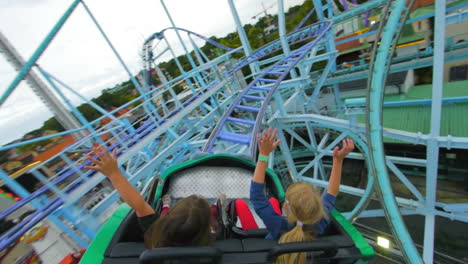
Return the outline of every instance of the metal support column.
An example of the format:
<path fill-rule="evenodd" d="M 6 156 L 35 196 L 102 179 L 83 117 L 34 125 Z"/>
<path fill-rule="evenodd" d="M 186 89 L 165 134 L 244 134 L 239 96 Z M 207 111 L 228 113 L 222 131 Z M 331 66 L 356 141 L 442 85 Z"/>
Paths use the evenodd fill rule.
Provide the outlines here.
<path fill-rule="evenodd" d="M 287 57 L 289 55 L 290 51 L 289 45 L 286 36 L 285 16 L 284 11 L 284 4 L 283 0 L 278 0 L 278 21 L 279 35 L 283 51 L 283 52 Z M 296 78 L 298 77 L 295 69 L 292 69 L 290 73 L 292 78 Z"/>
<path fill-rule="evenodd" d="M 444 61 L 445 37 L 445 23 L 446 1 L 440 0 L 435 3 L 434 43 L 432 96 L 431 113 L 431 124 L 427 147 L 426 187 L 425 216 L 424 239 L 423 259 L 426 264 L 433 263 L 434 241 L 435 209 L 439 153 L 439 148 L 437 140 L 440 134 L 440 127 L 442 107 L 442 95 L 444 67 Z"/>
<path fill-rule="evenodd" d="M 233 2 L 235 0 L 228 0 L 228 3 L 234 20 L 236 25 L 237 31 L 239 35 L 245 54 L 246 58 L 252 54 L 252 49 L 249 42 L 246 34 L 244 29 L 242 25 L 235 6 Z M 254 75 L 259 73 L 260 71 L 259 67 L 256 61 L 253 63 L 249 64 L 250 69 L 252 73 Z"/>

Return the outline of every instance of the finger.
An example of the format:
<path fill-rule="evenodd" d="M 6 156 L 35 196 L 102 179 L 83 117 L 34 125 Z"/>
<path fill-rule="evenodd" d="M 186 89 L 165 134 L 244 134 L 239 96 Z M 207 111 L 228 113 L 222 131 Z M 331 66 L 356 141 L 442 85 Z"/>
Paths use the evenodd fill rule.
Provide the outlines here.
<path fill-rule="evenodd" d="M 83 168 L 88 169 L 96 171 L 99 171 L 100 167 L 98 166 L 88 166 L 90 165 L 86 166 Z"/>
<path fill-rule="evenodd" d="M 353 140 L 350 139 L 350 145 L 352 147 L 350 147 L 352 151 L 354 148 L 354 144 Z"/>
<path fill-rule="evenodd" d="M 335 148 L 334 146 L 333 155 L 336 155 L 338 152 L 339 148 L 337 145 Z"/>
<path fill-rule="evenodd" d="M 279 139 L 275 141 L 273 145 L 273 148 L 275 148 L 281 143 L 281 139 Z"/>
<path fill-rule="evenodd" d="M 103 155 L 103 157 L 110 157 L 110 155 L 106 148 L 103 146 L 101 145 L 98 147 L 100 151 Z"/>
<path fill-rule="evenodd" d="M 102 152 L 101 151 L 97 151 L 96 154 L 101 162 L 104 161 L 105 158 Z"/>
<path fill-rule="evenodd" d="M 89 160 L 93 163 L 97 165 L 102 165 L 103 163 L 102 161 L 94 159 L 92 156 L 89 156 L 87 157 L 88 159 Z"/>
<path fill-rule="evenodd" d="M 272 133 L 272 129 L 270 126 L 268 129 L 268 135 L 267 133 L 268 137 L 269 138 L 270 138 Z"/>
<path fill-rule="evenodd" d="M 271 142 L 272 140 L 272 143 L 275 139 L 278 131 L 278 129 L 274 128 L 276 129 L 273 129 L 270 139 Z"/>
<path fill-rule="evenodd" d="M 265 130 L 267 129 L 263 130 L 262 136 L 262 140 L 264 140 L 265 139 L 267 134 L 267 130 Z"/>
<path fill-rule="evenodd" d="M 349 139 L 345 139 L 346 147 L 345 145 L 346 150 L 349 150 Z"/>
<path fill-rule="evenodd" d="M 342 149 L 346 149 L 347 147 L 347 142 L 348 141 L 344 140 L 342 142 Z"/>
<path fill-rule="evenodd" d="M 114 148 L 113 152 L 112 150 L 112 158 L 115 159 L 117 158 L 117 148 Z"/>
<path fill-rule="evenodd" d="M 103 152 L 103 147 L 100 145 L 98 145 L 95 149 L 94 153 L 95 151 L 95 153 L 102 162 L 105 158 L 105 154 Z"/>
<path fill-rule="evenodd" d="M 257 142 L 260 142 L 261 141 L 260 134 L 257 134 L 256 136 Z"/>

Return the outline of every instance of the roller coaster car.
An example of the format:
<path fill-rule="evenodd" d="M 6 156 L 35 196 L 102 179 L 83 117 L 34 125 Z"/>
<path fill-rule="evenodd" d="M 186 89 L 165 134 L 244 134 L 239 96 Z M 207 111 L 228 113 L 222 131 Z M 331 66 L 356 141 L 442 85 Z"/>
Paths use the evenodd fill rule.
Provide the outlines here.
<path fill-rule="evenodd" d="M 217 239 L 213 246 L 205 247 L 182 247 L 145 249 L 143 235 L 134 212 L 124 203 L 104 225 L 90 245 L 80 263 L 85 264 L 97 263 L 116 264 L 139 263 L 143 264 L 158 263 L 273 263 L 277 257 L 285 253 L 298 252 L 308 252 L 308 257 L 313 259 L 313 263 L 351 263 L 372 258 L 375 254 L 372 248 L 354 227 L 336 210 L 331 211 L 331 223 L 325 235 L 310 242 L 303 242 L 279 244 L 274 240 L 263 239 L 268 231 L 264 229 L 243 231 L 235 226 L 232 220 L 235 216 L 225 213 L 219 220 L 222 227 L 218 230 Z M 160 197 L 167 192 L 175 200 L 194 194 L 202 195 L 212 203 L 222 193 L 226 193 L 228 200 L 241 199 L 249 199 L 249 188 L 255 165 L 252 161 L 235 156 L 224 154 L 210 154 L 171 167 L 164 172 L 159 179 L 154 180 L 145 195 L 148 202 L 159 212 L 161 206 Z M 267 169 L 266 192 L 268 196 L 275 197 L 280 201 L 284 201 L 284 191 L 277 176 L 274 171 Z"/>

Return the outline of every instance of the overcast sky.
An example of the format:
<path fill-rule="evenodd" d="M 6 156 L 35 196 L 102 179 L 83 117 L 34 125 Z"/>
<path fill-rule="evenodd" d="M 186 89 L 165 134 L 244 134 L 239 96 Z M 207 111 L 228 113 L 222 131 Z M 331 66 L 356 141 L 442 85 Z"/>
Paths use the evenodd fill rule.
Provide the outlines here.
<path fill-rule="evenodd" d="M 45 70 L 62 80 L 88 98 L 98 96 L 102 90 L 128 79 L 128 77 L 80 4 L 38 62 Z M 86 0 L 87 4 L 134 75 L 141 69 L 140 53 L 143 40 L 153 33 L 170 26 L 159 0 Z M 0 29 L 9 40 L 26 60 L 30 57 L 52 27 L 72 2 L 72 0 L 0 0 Z M 171 13 L 176 26 L 191 30 L 207 37 L 213 36 L 222 37 L 236 29 L 226 0 L 166 0 L 166 5 Z M 26 132 L 40 127 L 52 114 L 41 102 L 27 85 L 23 82 L 0 108 L 0 145 L 21 137 Z M 277 14 L 276 0 L 234 0 L 243 24 L 256 22 L 252 17 L 262 11 L 262 1 L 270 14 Z M 17 74 L 1 55 L 0 58 L 0 95 L 4 92 Z M 181 46 L 176 44 L 176 35 L 169 31 L 167 35 L 178 54 L 182 53 Z M 286 9 L 294 5 L 300 4 L 305 0 L 285 0 Z M 83 103 L 69 93 L 65 93 L 75 105 Z"/>

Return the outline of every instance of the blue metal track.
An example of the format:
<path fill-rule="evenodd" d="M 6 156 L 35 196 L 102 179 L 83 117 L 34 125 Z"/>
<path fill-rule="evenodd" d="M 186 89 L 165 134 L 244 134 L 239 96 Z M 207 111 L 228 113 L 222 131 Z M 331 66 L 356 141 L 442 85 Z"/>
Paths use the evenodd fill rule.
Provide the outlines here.
<path fill-rule="evenodd" d="M 300 48 L 293 51 L 290 54 L 266 69 L 253 80 L 236 99 L 220 120 L 210 136 L 204 150 L 208 152 L 213 152 L 216 144 L 220 141 L 246 145 L 250 151 L 251 158 L 254 159 L 256 154 L 256 146 L 255 135 L 259 131 L 266 108 L 269 104 L 272 97 L 280 83 L 285 79 L 290 72 L 320 41 L 325 40 L 325 36 L 331 29 L 331 21 L 324 21 L 313 25 L 308 29 L 307 34 L 303 34 L 302 36 L 315 39 Z M 236 118 L 232 117 L 235 109 L 240 109 L 249 111 L 252 115 L 246 115 L 242 118 Z M 253 54 L 252 58 L 256 58 L 254 54 L 262 54 L 262 52 L 270 52 L 275 47 L 280 48 L 280 43 L 277 43 L 278 46 L 271 45 L 270 49 L 263 49 Z M 234 131 L 236 126 L 242 125 L 249 126 L 241 130 Z M 274 84 L 267 89 L 262 87 L 264 84 Z M 300 34 L 296 37 L 300 40 Z M 249 61 L 249 57 L 244 60 Z M 291 41 L 296 38 L 290 38 Z"/>
<path fill-rule="evenodd" d="M 31 228 L 42 220 L 66 202 L 59 197 L 58 197 L 53 200 L 45 204 L 40 208 L 26 218 L 19 224 L 0 236 L 0 251 L 6 248 L 20 237 Z M 116 148 L 121 149 L 131 147 L 149 135 L 157 128 L 163 124 L 202 95 L 202 92 L 193 96 L 188 100 L 184 102 L 182 106 L 175 109 L 169 113 L 168 113 L 166 117 L 155 122 L 154 120 L 149 119 L 142 125 L 131 133 L 129 133 L 119 141 L 108 147 L 110 151 Z M 0 213 L 0 219 L 3 219 L 13 213 L 20 208 L 38 198 L 51 188 L 50 186 L 55 186 L 64 181 L 77 172 L 82 170 L 85 166 L 90 165 L 90 161 L 86 160 L 84 162 L 63 172 L 59 177 L 57 177 L 47 185 L 37 190 Z M 80 177 L 68 185 L 65 193 L 70 194 L 77 188 L 84 183 L 84 179 Z M 211 90 L 214 86 L 219 84 L 219 81 L 214 81 L 204 92 Z"/>
<path fill-rule="evenodd" d="M 112 134 L 112 140 L 107 142 L 109 149 L 120 147 L 119 160 L 125 162 L 125 171 L 132 184 L 157 176 L 159 171 L 202 148 L 206 151 L 247 154 L 254 160 L 256 156 L 255 136 L 266 120 L 280 129 L 279 136 L 284 139 L 287 132 L 292 137 L 290 142 L 282 141 L 280 154 L 274 158 L 282 166 L 279 170 L 292 179 L 306 181 L 324 188 L 327 183 L 321 160 L 340 139 L 349 136 L 361 146 L 361 153 L 351 153 L 350 158 L 364 159 L 370 169 L 366 187 L 341 186 L 341 192 L 360 197 L 359 203 L 347 215 L 353 218 L 365 210 L 373 191 L 377 190 L 384 209 L 365 211 L 363 216 L 380 217 L 385 214 L 394 232 L 394 237 L 407 262 L 423 263 L 405 227 L 400 213 L 426 216 L 424 259 L 428 264 L 432 261 L 433 245 L 433 222 L 435 215 L 468 223 L 467 205 L 435 202 L 435 188 L 432 184 L 425 197 L 398 168 L 395 164 L 425 167 L 429 162 L 428 183 L 436 181 L 437 163 L 434 153 L 427 153 L 427 158 L 385 157 L 381 135 L 411 143 L 428 145 L 428 149 L 449 148 L 468 148 L 468 138 L 437 135 L 437 128 L 428 135 L 382 128 L 383 83 L 388 73 L 435 65 L 434 60 L 449 62 L 468 58 L 467 42 L 457 43 L 447 38 L 445 51 L 440 37 L 426 43 L 426 49 L 390 59 L 389 50 L 395 50 L 396 39 L 400 33 L 406 0 L 393 1 L 388 19 L 382 20 L 382 40 L 372 66 L 363 60 L 349 63 L 351 67 L 334 70 L 335 45 L 377 34 L 377 30 L 334 43 L 332 23 L 338 24 L 358 15 L 367 20 L 371 10 L 385 4 L 388 0 L 375 0 L 356 5 L 357 1 L 340 0 L 348 10 L 334 16 L 331 1 L 313 0 L 315 7 L 291 33 L 285 36 L 284 17 L 279 18 L 281 40 L 276 40 L 253 52 L 245 47 L 232 49 L 194 32 L 176 27 L 171 19 L 172 26 L 151 35 L 143 44 L 145 69 L 148 73 L 153 67 L 158 70 L 156 60 L 169 50 L 176 60 L 175 54 L 170 44 L 158 55 L 151 54 L 159 42 L 153 46 L 154 39 L 169 42 L 163 37 L 166 30 L 175 30 L 180 40 L 179 32 L 186 32 L 190 37 L 195 36 L 225 51 L 224 55 L 210 61 L 195 44 L 194 48 L 200 67 L 196 65 L 183 47 L 193 69 L 185 71 L 177 60 L 181 75 L 170 81 L 162 79 L 163 85 L 154 89 L 148 81 L 142 91 L 85 3 L 84 8 L 142 95 L 122 108 L 141 100 L 145 115 L 138 128 L 133 128 L 126 119 L 115 119 L 112 115 L 119 110 L 110 112 L 112 126 L 100 127 L 99 123 L 104 117 L 85 124 L 84 130 L 94 131 L 85 141 L 76 143 L 70 150 L 86 149 L 86 143 L 99 141 L 102 135 Z M 96 217 L 119 198 L 115 191 L 93 209 L 79 208 L 79 216 L 71 215 L 67 208 L 79 207 L 78 200 L 104 180 L 104 176 L 82 170 L 88 161 L 70 160 L 66 152 L 52 158 L 64 160 L 67 167 L 50 179 L 46 179 L 36 167 L 30 172 L 37 178 L 44 177 L 43 187 L 30 194 L 0 169 L 0 178 L 23 198 L 12 207 L 0 213 L 1 220 L 25 205 L 31 205 L 36 211 L 0 237 L 0 251 L 12 243 L 37 223 L 46 217 L 66 232 L 81 246 L 85 247 L 96 231 L 84 223 L 82 213 Z M 353 80 L 368 78 L 372 81 L 368 99 L 368 129 L 352 120 L 344 120 L 332 117 L 344 114 L 341 108 L 330 111 L 331 115 L 320 115 L 319 111 L 312 113 L 306 111 L 320 102 L 314 100 L 323 84 L 334 85 L 335 101 L 340 102 L 337 84 Z M 27 75 L 80 1 L 72 1 L 71 5 L 23 67 L 0 99 L 0 106 Z M 460 22 L 468 18 L 466 10 L 454 11 L 467 6 L 466 1 L 442 10 L 439 3 L 435 13 L 411 19 L 408 23 L 434 16 L 440 21 L 444 18 L 447 24 Z M 387 167 L 415 195 L 416 200 L 394 196 L 388 177 Z M 193 93 L 187 101 L 179 100 L 172 87 L 185 81 Z M 437 117 L 437 104 L 445 102 L 466 103 L 466 98 L 441 98 L 437 96 L 432 102 L 436 106 L 433 121 L 436 128 L 440 123 Z M 245 88 L 237 73 L 246 66 L 251 66 L 253 80 Z M 301 27 L 314 10 L 322 21 L 311 26 Z M 311 72 L 312 62 L 328 59 L 326 70 Z M 2 147 L 0 150 L 9 149 L 49 138 L 48 136 Z M 428 104 L 427 100 L 403 102 L 390 102 L 388 106 Z M 248 55 L 237 62 L 231 63 L 231 54 L 245 50 Z M 293 155 L 314 155 L 312 162 L 302 160 L 296 164 Z M 173 102 L 175 107 L 170 107 L 161 98 L 169 93 L 173 97 L 166 102 Z M 340 136 L 329 140 L 328 135 L 316 140 L 321 135 L 317 131 Z M 289 53 L 289 46 L 300 43 L 302 47 Z M 296 130 L 307 131 L 307 137 L 302 138 Z M 60 136 L 76 132 L 71 130 L 54 135 Z M 438 47 L 437 55 L 433 54 L 431 46 Z M 76 231 L 72 230 L 64 223 L 72 223 Z M 316 88 L 312 96 L 307 96 L 311 88 Z M 282 54 L 272 57 L 273 53 L 282 50 Z M 312 167 L 314 176 L 307 175 Z M 49 201 L 44 194 L 52 194 Z M 223 71 L 221 66 L 231 66 Z M 48 74 L 40 69 L 46 79 Z M 293 69 L 300 69 L 297 76 Z"/>

